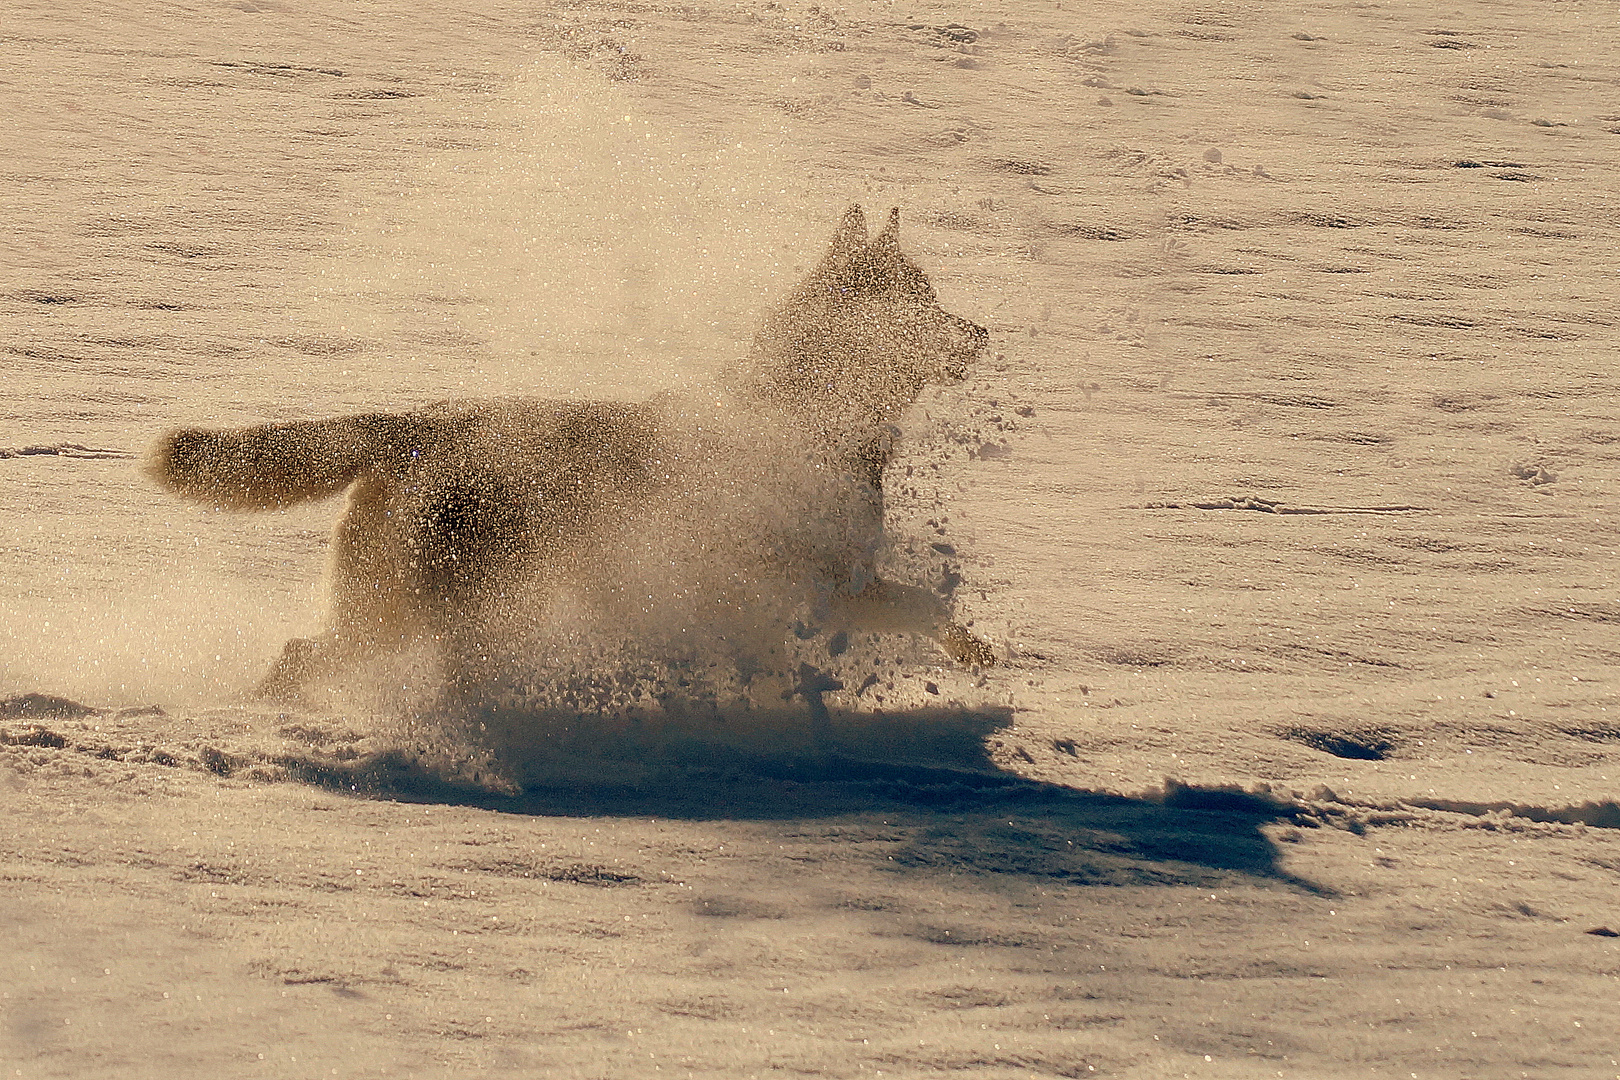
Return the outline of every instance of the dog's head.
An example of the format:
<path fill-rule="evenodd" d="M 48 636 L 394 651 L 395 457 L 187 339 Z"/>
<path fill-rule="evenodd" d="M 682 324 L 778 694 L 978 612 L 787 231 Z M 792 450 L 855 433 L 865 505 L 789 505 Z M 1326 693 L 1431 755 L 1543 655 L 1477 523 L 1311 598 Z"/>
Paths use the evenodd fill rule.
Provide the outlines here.
<path fill-rule="evenodd" d="M 820 318 L 852 318 L 890 339 L 894 348 L 883 358 L 898 368 L 895 373 L 914 385 L 961 380 L 989 341 L 987 329 L 943 309 L 927 276 L 899 249 L 899 208 L 891 209 L 883 231 L 870 240 L 862 207 L 854 205 L 847 210 L 821 263 L 790 299 L 821 308 Z"/>
<path fill-rule="evenodd" d="M 798 424 L 838 443 L 868 443 L 879 426 L 895 423 L 927 384 L 959 381 L 987 346 L 987 330 L 943 309 L 926 275 L 899 250 L 899 211 L 891 211 L 886 228 L 870 239 L 861 209 L 857 205 L 846 212 L 821 263 L 764 320 L 750 356 L 725 377 L 746 394 L 770 402 Z"/>

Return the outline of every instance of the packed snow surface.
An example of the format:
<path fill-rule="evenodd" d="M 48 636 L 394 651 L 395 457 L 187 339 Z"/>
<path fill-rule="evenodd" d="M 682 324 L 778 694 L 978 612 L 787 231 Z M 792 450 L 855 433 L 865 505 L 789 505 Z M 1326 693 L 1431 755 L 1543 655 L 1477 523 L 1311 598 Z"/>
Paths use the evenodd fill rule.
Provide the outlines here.
<path fill-rule="evenodd" d="M 282 2 L 79 4 L 12 0 L 2 18 L 0 264 L 0 1076 L 669 1076 L 1579 1078 L 1620 1076 L 1620 764 L 1615 271 L 1620 31 L 1598 3 L 1175 4 L 895 6 Z M 909 635 L 791 636 L 778 693 L 721 701 L 732 674 L 644 640 L 585 641 L 544 684 L 544 705 L 447 719 L 405 693 L 285 708 L 246 697 L 288 640 L 320 629 L 335 499 L 254 516 L 183 502 L 142 478 L 139 458 L 165 428 L 246 425 L 504 395 L 636 401 L 698 387 L 745 354 L 765 312 L 811 269 L 847 205 L 902 210 L 902 246 L 931 277 L 944 307 L 991 329 L 989 351 L 963 382 L 930 388 L 905 418 L 885 484 L 889 570 L 949 596 L 1000 662 L 971 671 Z"/>

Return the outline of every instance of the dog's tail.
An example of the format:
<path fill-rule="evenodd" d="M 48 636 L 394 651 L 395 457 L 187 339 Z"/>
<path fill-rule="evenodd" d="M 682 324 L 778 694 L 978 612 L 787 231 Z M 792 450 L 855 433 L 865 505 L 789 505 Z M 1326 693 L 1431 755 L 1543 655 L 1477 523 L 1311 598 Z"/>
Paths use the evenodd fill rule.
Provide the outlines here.
<path fill-rule="evenodd" d="M 162 435 L 144 462 L 144 473 L 184 497 L 230 509 L 269 510 L 335 494 L 347 488 L 361 471 L 383 456 L 398 417 L 354 416 L 333 419 L 280 423 L 230 430 L 176 429 Z"/>

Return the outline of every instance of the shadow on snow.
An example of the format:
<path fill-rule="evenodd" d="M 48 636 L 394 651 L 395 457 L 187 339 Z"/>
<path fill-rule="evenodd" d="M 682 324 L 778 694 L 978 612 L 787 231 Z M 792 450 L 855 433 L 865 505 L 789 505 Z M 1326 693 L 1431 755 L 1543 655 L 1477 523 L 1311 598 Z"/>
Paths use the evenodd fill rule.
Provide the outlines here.
<path fill-rule="evenodd" d="M 817 699 L 809 710 L 750 711 L 658 722 L 486 711 L 471 726 L 487 747 L 483 754 L 452 754 L 410 742 L 370 750 L 333 746 L 276 754 L 229 752 L 205 745 L 191 761 L 153 754 L 145 760 L 249 779 L 288 778 L 349 796 L 474 807 L 513 815 L 652 818 L 700 821 L 880 820 L 887 833 L 904 837 L 888 854 L 895 870 L 935 870 L 1079 885 L 1217 885 L 1241 878 L 1269 881 L 1321 895 L 1330 891 L 1280 869 L 1278 847 L 1260 830 L 1273 822 L 1319 825 L 1310 807 L 1261 792 L 1183 784 L 1172 779 L 1136 797 L 1082 790 L 1028 778 L 999 766 L 988 751 L 997 734 L 1014 723 L 1011 709 L 925 708 L 877 714 L 827 709 Z M 64 699 L 28 694 L 0 703 L 0 719 L 60 720 L 101 712 Z M 0 731 L 2 742 L 116 757 L 110 749 L 37 724 L 29 729 Z"/>
<path fill-rule="evenodd" d="M 295 779 L 344 793 L 404 801 L 472 806 L 509 814 L 715 820 L 878 818 L 909 836 L 891 856 L 894 867 L 1004 875 L 1078 885 L 1215 885 L 1237 876 L 1273 881 L 1318 894 L 1326 890 L 1280 869 L 1278 848 L 1260 829 L 1271 822 L 1317 824 L 1306 807 L 1262 793 L 1188 785 L 1167 778 L 1162 787 L 1134 797 L 1082 790 L 1025 777 L 995 764 L 988 742 L 1013 722 L 1013 710 L 932 708 L 877 715 L 849 712 L 721 718 L 707 731 L 690 726 L 651 731 L 634 724 L 547 726 L 548 736 L 515 748 L 508 738 L 496 759 L 510 768 L 504 777 L 447 769 L 410 750 L 391 749 L 343 762 L 313 754 L 276 759 Z M 490 716 L 486 725 L 510 731 L 513 717 Z"/>

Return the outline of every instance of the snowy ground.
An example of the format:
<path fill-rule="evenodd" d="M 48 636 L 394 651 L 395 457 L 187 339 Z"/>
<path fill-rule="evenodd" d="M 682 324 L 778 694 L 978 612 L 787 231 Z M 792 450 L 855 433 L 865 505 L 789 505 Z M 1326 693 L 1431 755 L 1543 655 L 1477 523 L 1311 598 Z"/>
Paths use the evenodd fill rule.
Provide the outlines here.
<path fill-rule="evenodd" d="M 1608 713 L 1620 675 L 1615 271 L 1620 79 L 1613 8 L 1593 3 L 1243 5 L 733 6 L 267 1 L 97 6 L 12 0 L 0 21 L 0 319 L 0 922 L 0 1076 L 637 1076 L 1604 1077 L 1620 1075 L 1620 717 Z M 331 504 L 251 519 L 185 506 L 139 479 L 130 456 L 172 423 L 246 423 L 497 392 L 632 396 L 700 377 L 737 350 L 852 202 L 903 208 L 907 243 L 949 307 L 993 328 L 992 356 L 966 383 L 929 394 L 889 490 L 896 535 L 948 539 L 962 558 L 961 610 L 1007 657 L 982 686 L 917 645 L 884 644 L 894 679 L 925 706 L 838 728 L 846 761 L 760 752 L 804 733 L 741 732 L 735 757 L 651 764 L 617 787 L 553 781 L 510 799 L 421 770 L 372 719 L 239 704 L 285 638 L 315 626 Z"/>

